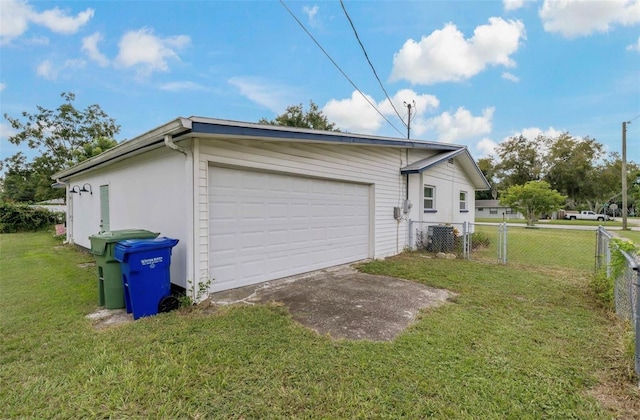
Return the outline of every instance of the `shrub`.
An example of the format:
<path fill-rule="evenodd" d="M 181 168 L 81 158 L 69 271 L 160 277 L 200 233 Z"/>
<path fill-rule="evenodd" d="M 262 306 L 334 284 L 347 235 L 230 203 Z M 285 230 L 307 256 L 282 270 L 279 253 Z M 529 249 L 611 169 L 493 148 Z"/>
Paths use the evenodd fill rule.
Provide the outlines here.
<path fill-rule="evenodd" d="M 605 270 L 601 270 L 594 274 L 593 274 L 589 282 L 589 285 L 592 292 L 601 304 L 606 308 L 610 310 L 615 310 L 614 295 L 614 289 L 615 277 L 613 276 L 608 277 Z"/>
<path fill-rule="evenodd" d="M 485 248 L 489 246 L 491 242 L 490 238 L 488 234 L 484 232 L 475 232 L 472 234 L 471 241 L 472 249 L 477 249 L 481 247 Z"/>
<path fill-rule="evenodd" d="M 29 205 L 4 202 L 0 202 L 0 233 L 9 233 L 25 231 L 36 231 L 48 228 L 52 225 L 64 222 L 64 213 L 56 212 L 52 212 L 46 209 L 30 207 Z"/>

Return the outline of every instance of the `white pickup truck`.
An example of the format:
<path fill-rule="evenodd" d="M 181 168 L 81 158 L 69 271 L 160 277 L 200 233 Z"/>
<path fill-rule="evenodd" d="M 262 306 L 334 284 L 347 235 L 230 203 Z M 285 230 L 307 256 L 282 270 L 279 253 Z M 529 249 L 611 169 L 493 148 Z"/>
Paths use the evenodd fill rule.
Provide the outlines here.
<path fill-rule="evenodd" d="M 578 212 L 566 212 L 564 218 L 570 220 L 587 220 L 600 221 L 604 221 L 609 219 L 607 215 L 603 214 L 598 214 L 592 211 L 582 211 Z"/>

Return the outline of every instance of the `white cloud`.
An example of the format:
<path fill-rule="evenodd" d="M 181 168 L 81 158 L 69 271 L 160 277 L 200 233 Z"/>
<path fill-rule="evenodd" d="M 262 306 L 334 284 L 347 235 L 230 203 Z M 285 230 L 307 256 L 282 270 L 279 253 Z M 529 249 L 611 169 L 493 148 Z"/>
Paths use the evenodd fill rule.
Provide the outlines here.
<path fill-rule="evenodd" d="M 107 57 L 100 52 L 97 44 L 102 40 L 102 36 L 99 32 L 95 32 L 95 33 L 89 36 L 82 39 L 82 45 L 81 50 L 87 54 L 89 58 L 96 62 L 102 67 L 106 67 L 109 63 Z"/>
<path fill-rule="evenodd" d="M 626 50 L 631 51 L 639 51 L 640 53 L 640 37 L 639 37 L 636 43 L 628 45 L 626 49 Z"/>
<path fill-rule="evenodd" d="M 516 76 L 511 73 L 507 72 L 503 72 L 502 76 L 501 76 L 502 78 L 513 82 L 516 83 L 520 81 L 520 79 Z"/>
<path fill-rule="evenodd" d="M 412 119 L 420 117 L 427 112 L 439 108 L 439 102 L 438 98 L 432 95 L 422 94 L 418 94 L 410 89 L 402 89 L 395 94 L 391 99 L 396 109 L 401 115 L 405 115 L 406 108 L 405 103 L 412 104 Z M 378 106 L 381 111 L 386 115 L 396 115 L 388 99 L 384 99 Z M 415 102 L 415 106 L 413 106 L 413 102 Z"/>
<path fill-rule="evenodd" d="M 32 45 L 43 46 L 49 45 L 50 41 L 48 37 L 44 36 L 35 36 L 24 40 L 24 44 L 28 45 Z"/>
<path fill-rule="evenodd" d="M 277 114 L 281 113 L 296 100 L 297 95 L 289 87 L 272 83 L 260 78 L 252 77 L 247 77 L 237 76 L 228 80 L 228 83 L 238 88 L 242 95 Z"/>
<path fill-rule="evenodd" d="M 6 139 L 18 133 L 17 132 L 17 131 L 10 126 L 12 125 L 2 122 L 0 122 L 0 139 Z"/>
<path fill-rule="evenodd" d="M 350 98 L 340 100 L 332 99 L 322 108 L 322 112 L 327 116 L 328 120 L 333 122 L 343 130 L 360 133 L 374 133 L 382 127 L 383 119 L 359 92 L 354 91 Z M 367 99 L 376 106 L 375 100 L 371 96 L 366 95 Z"/>
<path fill-rule="evenodd" d="M 57 8 L 50 9 L 40 13 L 36 12 L 32 6 L 25 1 L 17 0 L 3 0 L 0 10 L 0 44 L 6 44 L 19 37 L 27 31 L 30 23 L 34 23 L 45 27 L 56 33 L 68 34 L 72 34 L 76 32 L 92 18 L 94 14 L 94 10 L 89 8 L 82 12 L 78 13 L 75 17 Z"/>
<path fill-rule="evenodd" d="M 437 140 L 448 143 L 457 142 L 461 140 L 488 134 L 492 131 L 492 120 L 494 111 L 494 107 L 485 108 L 480 116 L 473 116 L 470 111 L 460 106 L 453 115 L 447 112 L 433 118 L 426 120 L 425 127 L 428 131 L 434 131 L 437 135 Z"/>
<path fill-rule="evenodd" d="M 175 92 L 194 91 L 203 91 L 207 90 L 205 86 L 189 81 L 181 81 L 179 82 L 172 82 L 161 85 L 160 88 L 162 90 Z"/>
<path fill-rule="evenodd" d="M 515 63 L 509 56 L 517 51 L 520 45 L 520 40 L 526 38 L 524 24 L 520 21 L 511 20 L 507 21 L 497 17 L 491 17 L 487 25 L 478 26 L 474 31 L 474 35 L 467 40 L 453 23 L 448 23 L 441 30 L 437 30 L 417 42 L 412 39 L 407 40 L 401 49 L 394 56 L 391 81 L 404 79 L 414 84 L 430 84 L 451 81 L 462 81 L 470 78 L 482 71 L 489 65 L 510 67 L 514 67 Z"/>
<path fill-rule="evenodd" d="M 612 0 L 602 1 L 566 0 L 545 0 L 539 12 L 544 28 L 548 32 L 556 32 L 568 38 L 588 35 L 594 32 L 608 32 L 612 26 L 617 24 L 626 25 L 632 25 L 640 22 L 640 0 Z"/>
<path fill-rule="evenodd" d="M 46 79 L 50 80 L 54 80 L 57 78 L 57 74 L 53 69 L 53 67 L 52 63 L 48 60 L 43 60 L 37 67 L 36 71 L 37 75 Z"/>
<path fill-rule="evenodd" d="M 496 142 L 489 138 L 485 137 L 478 142 L 475 146 L 475 149 L 480 157 L 486 157 L 494 155 L 497 144 Z"/>
<path fill-rule="evenodd" d="M 434 95 L 418 94 L 410 89 L 402 89 L 391 97 L 391 102 L 387 98 L 377 103 L 373 97 L 366 95 L 369 102 L 357 91 L 353 92 L 350 98 L 342 99 L 331 99 L 322 109 L 323 113 L 327 116 L 329 120 L 336 123 L 341 129 L 352 132 L 371 134 L 375 133 L 387 124 L 384 119 L 371 105 L 375 105 L 385 117 L 399 129 L 403 128 L 391 104 L 392 103 L 405 122 L 407 118 L 407 108 L 404 103 L 412 103 L 412 131 L 416 136 L 424 132 L 422 121 L 425 114 L 439 107 L 439 100 Z"/>
<path fill-rule="evenodd" d="M 31 7 L 22 1 L 14 0 L 2 1 L 2 8 L 0 8 L 0 36 L 1 44 L 7 43 L 23 34 L 27 30 L 31 14 L 33 13 Z"/>
<path fill-rule="evenodd" d="M 524 5 L 524 0 L 503 0 L 503 2 L 504 10 L 507 11 L 516 10 L 523 7 Z"/>
<path fill-rule="evenodd" d="M 6 84 L 4 83 L 0 83 L 0 92 L 4 91 L 5 87 L 6 89 Z"/>
<path fill-rule="evenodd" d="M 37 75 L 45 79 L 50 80 L 57 80 L 59 75 L 64 72 L 70 69 L 73 70 L 81 69 L 86 66 L 86 62 L 81 59 L 70 59 L 59 65 L 53 63 L 49 60 L 44 60 L 37 66 L 36 71 Z"/>
<path fill-rule="evenodd" d="M 31 19 L 34 23 L 44 26 L 57 33 L 67 34 L 71 34 L 75 33 L 91 19 L 94 15 L 94 10 L 90 8 L 80 13 L 74 17 L 68 15 L 56 7 L 56 8 L 45 11 L 41 13 L 36 13 L 32 14 Z"/>
<path fill-rule="evenodd" d="M 315 5 L 313 7 L 305 6 L 303 7 L 303 11 L 307 16 L 309 25 L 312 27 L 316 28 L 318 27 L 320 22 L 319 21 L 316 17 L 318 13 L 319 9 L 319 6 Z"/>
<path fill-rule="evenodd" d="M 155 71 L 168 71 L 168 60 L 180 60 L 176 51 L 185 47 L 190 43 L 190 37 L 182 35 L 166 38 L 162 38 L 155 35 L 151 29 L 145 28 L 135 31 L 130 31 L 124 34 L 119 43 L 119 53 L 115 60 L 117 65 L 121 67 L 136 67 L 140 76 L 147 75 Z"/>
<path fill-rule="evenodd" d="M 563 133 L 563 131 L 558 130 L 550 126 L 547 130 L 543 130 L 537 127 L 528 127 L 530 128 L 525 128 L 520 131 L 513 134 L 513 136 L 517 136 L 521 135 L 529 140 L 533 140 L 540 135 L 547 137 L 553 138 L 557 137 Z M 504 140 L 508 140 L 511 136 L 504 139 Z"/>

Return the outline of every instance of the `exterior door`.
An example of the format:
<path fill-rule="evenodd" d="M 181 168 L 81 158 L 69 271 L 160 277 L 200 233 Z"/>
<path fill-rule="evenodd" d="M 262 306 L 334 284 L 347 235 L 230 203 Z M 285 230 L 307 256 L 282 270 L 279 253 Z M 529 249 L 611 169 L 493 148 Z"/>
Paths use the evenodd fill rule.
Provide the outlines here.
<path fill-rule="evenodd" d="M 110 230 L 110 224 L 109 201 L 109 185 L 101 185 L 100 188 L 100 231 L 102 232 Z"/>

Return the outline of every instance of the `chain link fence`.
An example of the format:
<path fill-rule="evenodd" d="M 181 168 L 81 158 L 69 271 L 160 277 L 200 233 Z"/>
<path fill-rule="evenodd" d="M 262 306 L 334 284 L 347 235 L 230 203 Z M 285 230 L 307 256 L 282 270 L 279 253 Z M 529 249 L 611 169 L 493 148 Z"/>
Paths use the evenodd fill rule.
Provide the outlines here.
<path fill-rule="evenodd" d="M 586 274 L 595 268 L 596 273 L 603 272 L 609 278 L 614 275 L 614 298 L 616 315 L 632 323 L 635 336 L 635 371 L 640 376 L 640 310 L 638 298 L 640 283 L 640 273 L 635 255 L 631 255 L 618 247 L 612 234 L 602 227 L 595 228 L 580 228 L 557 225 L 530 227 L 522 225 L 502 223 L 448 223 L 418 222 L 409 220 L 409 239 L 411 248 L 428 252 L 447 258 L 462 258 L 470 260 L 501 264 L 519 265 L 560 271 L 564 270 L 571 275 L 581 271 Z M 567 247 L 572 248 L 571 258 L 567 258 Z M 617 251 L 623 258 L 613 261 Z"/>
<path fill-rule="evenodd" d="M 638 297 L 640 282 L 640 274 L 636 255 L 631 255 L 617 245 L 612 234 L 600 226 L 596 232 L 596 272 L 604 271 L 607 277 L 614 276 L 614 296 L 615 310 L 618 317 L 630 322 L 635 335 L 635 372 L 640 376 L 640 323 L 638 319 L 640 312 Z M 620 258 L 614 263 L 613 253 L 617 253 Z"/>

